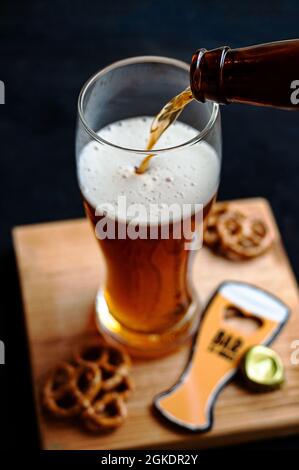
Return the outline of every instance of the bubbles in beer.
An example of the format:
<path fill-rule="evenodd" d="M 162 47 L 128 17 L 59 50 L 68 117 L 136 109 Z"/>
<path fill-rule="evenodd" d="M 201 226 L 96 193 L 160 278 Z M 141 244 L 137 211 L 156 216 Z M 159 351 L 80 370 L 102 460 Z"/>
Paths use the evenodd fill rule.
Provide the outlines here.
<path fill-rule="evenodd" d="M 215 151 L 207 142 L 201 141 L 194 146 L 163 152 L 158 158 L 153 158 L 148 171 L 140 175 L 135 174 L 135 167 L 141 162 L 143 157 L 133 152 L 121 150 L 107 145 L 99 146 L 95 149 L 94 143 L 90 142 L 83 149 L 79 157 L 79 180 L 82 194 L 93 208 L 108 201 L 115 206 L 120 195 L 126 196 L 126 205 L 139 203 L 144 205 L 148 208 L 150 204 L 156 205 L 156 210 L 159 217 L 166 216 L 161 213 L 159 206 L 162 199 L 165 204 L 170 205 L 175 202 L 181 206 L 185 204 L 206 204 L 214 195 L 218 186 L 220 163 Z M 121 147 L 141 150 L 145 147 L 143 143 L 148 134 L 153 118 L 144 116 L 127 119 L 119 122 L 113 123 L 99 131 L 99 135 L 105 140 Z M 175 122 L 159 140 L 159 147 L 164 148 L 177 146 L 195 137 L 199 131 L 181 122 Z M 125 222 L 127 214 L 123 213 L 119 217 Z M 139 220 L 139 223 L 148 223 L 148 221 Z"/>

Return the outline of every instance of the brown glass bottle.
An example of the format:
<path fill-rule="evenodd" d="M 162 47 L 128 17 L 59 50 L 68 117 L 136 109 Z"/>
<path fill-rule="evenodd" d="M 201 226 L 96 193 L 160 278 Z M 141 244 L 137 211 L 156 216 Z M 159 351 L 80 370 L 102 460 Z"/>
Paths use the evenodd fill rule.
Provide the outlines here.
<path fill-rule="evenodd" d="M 236 49 L 232 49 L 226 46 L 211 50 L 199 49 L 193 56 L 190 71 L 190 84 L 193 96 L 199 101 L 211 100 L 219 103 L 226 104 L 234 102 L 265 106 L 270 106 L 293 110 L 299 110 L 299 39 L 271 43 Z"/>

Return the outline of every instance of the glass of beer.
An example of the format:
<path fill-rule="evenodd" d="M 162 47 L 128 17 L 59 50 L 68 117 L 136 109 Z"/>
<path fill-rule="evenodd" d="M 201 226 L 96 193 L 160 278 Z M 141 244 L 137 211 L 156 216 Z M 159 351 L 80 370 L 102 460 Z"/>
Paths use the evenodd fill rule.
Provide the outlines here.
<path fill-rule="evenodd" d="M 112 64 L 91 77 L 83 87 L 79 96 L 76 144 L 77 174 L 86 213 L 94 228 L 105 262 L 105 284 L 100 286 L 96 299 L 96 320 L 100 331 L 111 341 L 118 342 L 135 355 L 152 356 L 166 353 L 177 347 L 194 333 L 200 317 L 199 301 L 192 284 L 192 264 L 196 251 L 199 247 L 204 223 L 216 196 L 219 182 L 221 158 L 221 127 L 219 107 L 216 103 L 190 103 L 176 122 L 167 129 L 150 152 L 146 150 L 152 121 L 163 105 L 189 85 L 189 65 L 174 59 L 151 56 L 126 59 Z M 136 170 L 149 153 L 153 155 L 145 172 L 139 175 Z"/>

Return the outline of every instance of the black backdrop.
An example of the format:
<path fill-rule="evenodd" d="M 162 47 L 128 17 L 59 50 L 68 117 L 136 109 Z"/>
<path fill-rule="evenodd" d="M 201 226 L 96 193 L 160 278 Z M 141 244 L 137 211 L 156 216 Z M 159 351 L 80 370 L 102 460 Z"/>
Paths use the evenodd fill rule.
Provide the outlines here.
<path fill-rule="evenodd" d="M 0 180 L 1 240 L 0 263 L 1 285 L 0 300 L 1 304 L 0 339 L 5 340 L 6 350 L 6 366 L 0 366 L 1 391 L 5 396 L 1 403 L 3 416 L 7 414 L 6 436 L 11 447 L 36 448 L 37 444 L 30 390 L 30 381 L 19 294 L 11 240 L 11 228 L 15 225 L 83 216 L 83 211 L 75 177 L 74 140 L 77 95 L 83 82 L 98 69 L 118 59 L 134 55 L 150 54 L 171 56 L 189 61 L 193 51 L 200 47 L 211 48 L 225 44 L 235 47 L 276 40 L 299 37 L 298 25 L 299 3 L 295 0 L 214 1 L 192 0 L 94 0 L 90 1 L 52 0 L 2 0 L 0 6 L 0 80 L 4 81 L 6 89 L 6 104 L 0 107 Z M 224 157 L 220 198 L 263 196 L 269 199 L 275 214 L 291 261 L 297 275 L 299 262 L 298 240 L 299 226 L 298 212 L 299 128 L 299 113 L 234 105 L 222 109 L 224 145 Z M 297 437 L 257 445 L 263 448 L 290 448 L 299 444 Z"/>

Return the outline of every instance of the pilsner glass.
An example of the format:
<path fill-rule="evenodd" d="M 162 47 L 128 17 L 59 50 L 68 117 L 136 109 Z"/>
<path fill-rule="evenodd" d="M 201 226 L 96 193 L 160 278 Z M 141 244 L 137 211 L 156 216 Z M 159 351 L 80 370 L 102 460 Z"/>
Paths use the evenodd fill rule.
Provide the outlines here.
<path fill-rule="evenodd" d="M 190 103 L 175 124 L 171 125 L 150 153 L 154 154 L 147 171 L 140 175 L 134 171 L 149 153 L 145 148 L 152 119 L 165 103 L 189 85 L 189 66 L 183 62 L 169 58 L 146 56 L 127 59 L 115 63 L 100 71 L 88 80 L 81 91 L 78 104 L 78 121 L 76 141 L 76 152 L 78 180 L 87 216 L 93 224 L 104 257 L 106 268 L 105 284 L 101 286 L 96 298 L 96 320 L 100 331 L 110 339 L 122 344 L 132 353 L 147 356 L 163 354 L 176 347 L 192 335 L 198 323 L 200 310 L 197 295 L 194 291 L 191 278 L 195 244 L 217 193 L 220 173 L 221 151 L 221 128 L 219 106 L 214 103 Z M 134 213 L 133 221 L 129 209 L 136 205 L 146 209 L 148 217 Z M 116 229 L 105 238 L 102 229 L 111 223 Z M 182 226 L 188 218 L 191 234 L 186 235 Z M 187 217 L 180 209 L 188 205 L 193 208 Z M 172 204 L 174 209 L 167 212 Z M 123 202 L 127 205 L 125 212 Z"/>

